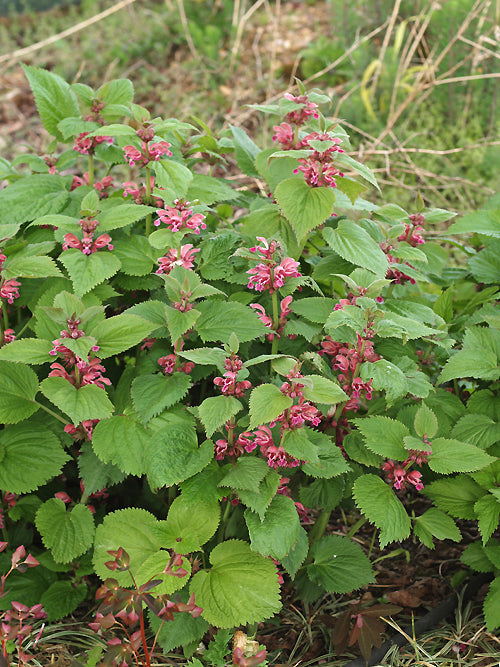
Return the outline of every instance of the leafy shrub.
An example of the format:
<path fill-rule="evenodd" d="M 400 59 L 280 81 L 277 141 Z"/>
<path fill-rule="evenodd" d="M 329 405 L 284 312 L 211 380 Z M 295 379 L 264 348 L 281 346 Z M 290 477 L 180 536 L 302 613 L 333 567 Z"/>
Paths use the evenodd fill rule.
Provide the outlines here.
<path fill-rule="evenodd" d="M 497 204 L 455 222 L 450 232 L 473 233 L 472 245 L 453 244 L 467 256 L 467 268 L 450 267 L 438 230 L 455 214 L 419 205 L 411 213 L 394 204 L 375 206 L 361 196 L 377 183 L 370 169 L 352 157 L 346 131 L 322 116 L 318 107 L 330 99 L 318 92 L 287 95 L 276 105 L 257 108 L 279 117 L 273 147 L 262 150 L 236 126 L 219 138 L 175 119 L 153 118 L 133 101 L 133 88 L 128 80 L 113 80 L 96 91 L 31 66 L 25 68 L 44 127 L 53 138 L 45 155 L 23 155 L 1 166 L 8 185 L 0 193 L 1 346 L 0 350 L 1 488 L 11 503 L 4 520 L 12 541 L 35 533 L 33 550 L 41 566 L 33 570 L 29 591 L 12 577 L 11 595 L 27 605 L 42 602 L 51 620 L 70 614 L 85 596 L 89 573 L 108 579 L 109 554 L 127 553 L 138 591 L 161 572 L 156 594 L 192 601 L 203 612 L 194 619 L 182 614 L 175 631 L 159 636 L 165 649 L 198 644 L 209 625 L 227 629 L 268 619 L 280 610 L 280 580 L 287 575 L 305 600 L 361 588 L 375 579 L 369 558 L 351 537 L 326 534 L 329 517 L 336 506 L 352 503 L 378 528 L 381 547 L 413 536 L 431 549 L 435 539 L 462 540 L 457 519 L 476 519 L 482 539 L 464 551 L 464 563 L 475 569 L 497 571 L 500 545 L 494 536 L 499 516 L 498 382 L 499 332 L 497 296 L 499 222 Z M 488 629 L 499 626 L 499 577 L 493 581 L 484 608 Z M 235 158 L 239 171 L 236 180 L 217 177 Z M 118 587 L 129 587 L 129 572 L 114 572 Z"/>

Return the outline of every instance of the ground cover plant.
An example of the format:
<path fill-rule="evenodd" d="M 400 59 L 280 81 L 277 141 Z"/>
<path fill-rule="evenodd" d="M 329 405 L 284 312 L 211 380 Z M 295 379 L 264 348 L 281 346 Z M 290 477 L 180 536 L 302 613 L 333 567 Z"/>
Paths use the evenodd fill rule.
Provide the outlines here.
<path fill-rule="evenodd" d="M 498 199 L 453 223 L 451 211 L 427 207 L 419 197 L 409 212 L 394 203 L 372 204 L 363 196 L 378 184 L 371 170 L 353 157 L 345 128 L 320 112 L 331 100 L 320 92 L 301 89 L 257 110 L 275 119 L 271 145 L 262 149 L 239 127 L 215 136 L 205 125 L 154 116 L 133 101 L 133 85 L 126 79 L 110 81 L 97 90 L 80 83 L 70 85 L 53 73 L 28 66 L 24 68 L 44 127 L 51 138 L 43 154 L 24 154 L 3 164 L 7 185 L 0 193 L 1 282 L 0 439 L 4 542 L 0 562 L 7 573 L 20 546 L 29 549 L 38 566 L 9 575 L 9 591 L 0 601 L 7 615 L 11 604 L 42 605 L 50 621 L 64 618 L 95 593 L 102 602 L 91 625 L 108 643 L 95 660 L 149 665 L 155 653 L 182 647 L 189 658 L 207 633 L 217 634 L 203 661 L 222 662 L 234 630 L 245 627 L 249 635 L 281 609 L 280 587 L 285 579 L 300 599 L 312 604 L 324 595 L 361 590 L 376 577 L 369 556 L 352 537 L 366 520 L 375 526 L 380 547 L 413 538 L 432 550 L 435 540 L 461 541 L 460 520 L 476 521 L 482 539 L 466 547 L 461 561 L 473 570 L 493 573 L 483 611 L 490 632 L 500 625 L 498 390 Z M 379 608 L 358 607 L 342 621 L 366 657 L 377 639 Z M 262 663 L 266 650 L 240 635 L 232 653 L 233 664 L 250 665 Z M 327 533 L 331 512 L 338 507 L 364 516 L 347 536 Z M 440 242 L 442 234 L 467 234 L 468 242 L 452 241 L 465 267 L 449 267 L 449 255 Z M 222 171 L 231 155 L 241 173 L 230 181 L 213 175 Z"/>

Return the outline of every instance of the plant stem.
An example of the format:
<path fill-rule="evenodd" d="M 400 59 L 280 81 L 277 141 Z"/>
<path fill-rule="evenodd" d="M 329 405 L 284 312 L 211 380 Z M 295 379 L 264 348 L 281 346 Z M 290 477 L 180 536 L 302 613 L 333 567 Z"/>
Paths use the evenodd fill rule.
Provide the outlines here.
<path fill-rule="evenodd" d="M 145 169 L 146 189 L 146 201 L 148 205 L 150 205 L 151 193 L 151 186 L 150 169 L 147 165 Z M 150 235 L 152 231 L 152 215 L 150 212 L 146 217 L 146 236 Z"/>
<path fill-rule="evenodd" d="M 92 152 L 88 152 L 88 172 L 89 186 L 93 188 L 94 182 L 94 157 Z"/>
<path fill-rule="evenodd" d="M 66 426 L 69 423 L 67 419 L 64 419 L 59 415 L 53 411 L 37 401 L 32 401 L 45 411 L 52 416 L 61 422 Z"/>
<path fill-rule="evenodd" d="M 278 348 L 278 341 L 279 341 L 277 332 L 279 325 L 279 315 L 278 298 L 277 293 L 275 290 L 272 295 L 272 308 L 273 312 L 272 319 L 272 328 L 275 333 L 272 343 L 271 354 L 277 354 Z"/>
<path fill-rule="evenodd" d="M 4 330 L 8 328 L 9 328 L 9 323 L 7 310 L 7 306 L 5 300 L 2 299 L 2 317 Z"/>
<path fill-rule="evenodd" d="M 313 527 L 309 533 L 309 543 L 310 545 L 315 541 L 319 540 L 324 534 L 328 524 L 330 517 L 331 513 L 331 509 L 322 509 Z"/>
<path fill-rule="evenodd" d="M 140 619 L 140 628 L 143 647 L 146 663 L 146 667 L 150 667 L 150 655 L 148 650 L 146 637 L 145 635 L 144 618 L 144 614 L 143 609 L 141 606 Z"/>

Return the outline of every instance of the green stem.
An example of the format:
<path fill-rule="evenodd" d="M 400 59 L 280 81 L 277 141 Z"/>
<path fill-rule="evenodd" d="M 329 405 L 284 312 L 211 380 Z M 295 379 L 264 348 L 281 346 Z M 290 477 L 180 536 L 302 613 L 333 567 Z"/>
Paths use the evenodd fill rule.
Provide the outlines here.
<path fill-rule="evenodd" d="M 25 330 L 29 327 L 30 323 L 33 319 L 34 318 L 29 318 L 17 335 L 16 338 L 17 339 L 21 338 L 24 333 Z"/>
<path fill-rule="evenodd" d="M 94 157 L 92 152 L 88 152 L 88 172 L 89 186 L 93 188 L 94 182 Z"/>
<path fill-rule="evenodd" d="M 352 538 L 359 529 L 360 528 L 366 523 L 367 519 L 363 517 L 361 517 L 350 529 L 345 537 Z"/>
<path fill-rule="evenodd" d="M 145 172 L 146 186 L 145 184 L 146 190 L 146 201 L 148 205 L 150 205 L 151 193 L 151 188 L 150 167 L 146 166 Z M 146 217 L 146 236 L 150 235 L 152 231 L 152 215 L 150 212 Z"/>
<path fill-rule="evenodd" d="M 69 424 L 68 420 L 63 418 L 59 415 L 53 411 L 37 401 L 32 401 L 36 404 L 42 409 L 55 418 L 64 424 L 65 426 Z"/>
<path fill-rule="evenodd" d="M 309 533 L 309 545 L 323 537 L 329 521 L 331 513 L 331 509 L 323 509 L 320 513 L 313 527 Z"/>
<path fill-rule="evenodd" d="M 224 539 L 226 524 L 229 519 L 231 512 L 233 506 L 229 500 L 227 500 L 223 516 L 218 528 L 217 535 L 217 544 L 221 543 Z"/>
<path fill-rule="evenodd" d="M 272 320 L 272 329 L 277 332 L 279 325 L 279 313 L 278 298 L 277 293 L 275 290 L 272 295 L 272 307 L 273 311 Z M 275 333 L 272 343 L 271 354 L 277 354 L 278 350 L 279 339 L 277 333 Z"/>
<path fill-rule="evenodd" d="M 9 328 L 9 323 L 7 310 L 7 306 L 5 300 L 2 300 L 2 314 L 3 324 L 4 330 L 8 328 Z"/>

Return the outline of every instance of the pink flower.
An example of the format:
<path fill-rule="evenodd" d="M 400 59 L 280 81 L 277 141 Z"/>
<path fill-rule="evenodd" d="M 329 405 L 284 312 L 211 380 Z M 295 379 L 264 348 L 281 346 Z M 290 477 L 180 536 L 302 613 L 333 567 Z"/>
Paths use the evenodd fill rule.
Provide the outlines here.
<path fill-rule="evenodd" d="M 421 481 L 422 474 L 418 471 L 412 471 L 407 473 L 405 479 L 405 480 L 415 486 L 416 490 L 419 491 L 425 487 Z"/>
<path fill-rule="evenodd" d="M 73 149 L 83 155 L 86 155 L 90 153 L 93 154 L 97 145 L 101 143 L 113 144 L 113 138 L 108 136 L 88 137 L 88 133 L 86 132 L 79 135 L 76 139 L 74 144 Z"/>
<path fill-rule="evenodd" d="M 194 259 L 195 253 L 199 252 L 199 249 L 194 249 L 192 244 L 187 244 L 180 247 L 180 258 L 179 255 L 179 250 L 171 247 L 166 256 L 159 258 L 160 268 L 155 272 L 158 274 L 169 274 L 175 265 L 182 266 L 187 269 L 191 269 L 194 265 Z"/>
<path fill-rule="evenodd" d="M 161 222 L 165 223 L 172 232 L 176 232 L 186 228 L 199 235 L 201 229 L 206 229 L 206 225 L 204 222 L 205 216 L 202 214 L 193 214 L 193 210 L 189 202 L 177 199 L 174 202 L 174 207 L 165 206 L 165 209 L 157 209 L 158 218 L 154 223 L 155 226 L 159 226 Z"/>
<path fill-rule="evenodd" d="M 301 125 L 305 123 L 310 115 L 315 118 L 319 118 L 318 105 L 309 101 L 307 95 L 294 96 L 288 93 L 285 93 L 284 97 L 289 100 L 296 103 L 298 105 L 298 109 L 287 113 L 285 117 L 286 121 L 297 125 Z"/>
<path fill-rule="evenodd" d="M 278 126 L 274 126 L 273 129 L 275 133 L 272 138 L 272 140 L 282 144 L 282 150 L 287 150 L 295 148 L 295 134 L 293 128 L 287 123 L 283 122 Z"/>
<path fill-rule="evenodd" d="M 149 145 L 149 150 L 150 158 L 156 161 L 160 159 L 161 157 L 165 156 L 172 156 L 172 152 L 169 149 L 171 144 L 165 141 L 163 141 L 156 143 Z"/>
<path fill-rule="evenodd" d="M 14 330 L 10 328 L 6 328 L 4 332 L 4 338 L 3 343 L 6 344 L 15 340 L 16 336 Z"/>
<path fill-rule="evenodd" d="M 19 291 L 18 289 L 22 284 L 16 280 L 10 279 L 4 281 L 0 288 L 0 297 L 6 299 L 9 304 L 13 304 L 14 298 L 19 298 Z"/>
<path fill-rule="evenodd" d="M 309 158 L 299 158 L 299 164 L 298 168 L 294 170 L 294 173 L 301 171 L 304 175 L 305 182 L 312 187 L 329 187 L 333 188 L 337 187 L 336 178 L 338 176 L 342 177 L 343 173 L 331 164 L 323 164 L 313 157 Z"/>

